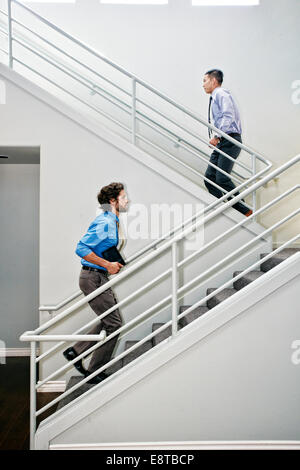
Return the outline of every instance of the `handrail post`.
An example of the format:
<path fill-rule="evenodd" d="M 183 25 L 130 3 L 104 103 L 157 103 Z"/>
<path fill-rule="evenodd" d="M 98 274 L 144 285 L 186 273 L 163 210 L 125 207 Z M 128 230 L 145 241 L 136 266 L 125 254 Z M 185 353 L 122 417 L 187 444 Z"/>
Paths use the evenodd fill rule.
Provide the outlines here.
<path fill-rule="evenodd" d="M 172 245 L 172 337 L 174 337 L 177 333 L 178 327 L 177 323 L 178 309 L 178 251 L 177 242 L 175 241 Z"/>
<path fill-rule="evenodd" d="M 135 146 L 136 142 L 136 80 L 133 76 L 132 81 L 132 142 Z"/>
<path fill-rule="evenodd" d="M 8 14 L 8 52 L 9 64 L 9 68 L 13 68 L 13 63 L 12 44 L 12 23 L 11 4 L 12 0 L 8 0 L 8 6 L 7 4 Z"/>
<path fill-rule="evenodd" d="M 35 390 L 36 382 L 36 342 L 32 340 L 31 345 L 30 371 L 30 449 L 34 451 L 35 445 L 36 420 L 36 388 Z"/>
<path fill-rule="evenodd" d="M 252 202 L 253 212 L 256 212 L 257 206 L 257 200 L 256 193 L 256 189 L 255 189 L 252 194 Z M 252 154 L 252 173 L 254 177 L 256 174 L 256 155 L 254 154 Z"/>

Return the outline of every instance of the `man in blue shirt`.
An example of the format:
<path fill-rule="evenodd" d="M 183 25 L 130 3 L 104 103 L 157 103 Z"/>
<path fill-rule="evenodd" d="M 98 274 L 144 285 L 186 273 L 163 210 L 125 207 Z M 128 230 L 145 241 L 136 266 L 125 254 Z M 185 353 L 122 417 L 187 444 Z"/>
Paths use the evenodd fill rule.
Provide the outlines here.
<path fill-rule="evenodd" d="M 80 275 L 79 284 L 80 288 L 86 296 L 108 281 L 108 274 L 116 274 L 124 266 L 117 262 L 110 262 L 102 257 L 102 253 L 109 248 L 118 245 L 119 239 L 118 233 L 119 221 L 119 213 L 127 211 L 128 200 L 122 183 L 112 183 L 101 189 L 98 195 L 98 200 L 103 210 L 90 225 L 86 233 L 80 240 L 76 249 L 76 253 L 81 259 L 81 263 L 82 267 Z M 87 372 L 83 367 L 81 359 L 73 365 L 84 375 L 88 375 L 94 372 L 110 360 L 119 335 L 116 336 L 104 344 L 94 351 Z M 122 326 L 122 319 L 119 310 L 117 309 L 102 319 L 88 334 L 99 334 L 103 328 L 106 332 L 107 337 Z M 96 314 L 99 316 L 117 303 L 115 296 L 111 288 L 109 288 L 89 302 L 89 304 Z M 78 342 L 72 347 L 68 349 L 63 353 L 67 360 L 72 360 L 95 344 L 95 342 Z M 103 372 L 88 381 L 88 383 L 99 383 L 108 376 Z"/>
<path fill-rule="evenodd" d="M 203 87 L 206 93 L 211 95 L 209 105 L 209 123 L 210 121 L 210 110 L 212 111 L 212 115 L 215 127 L 227 134 L 236 140 L 242 143 L 241 136 L 242 131 L 240 115 L 236 104 L 233 98 L 229 92 L 221 87 L 223 80 L 223 71 L 214 69 L 207 72 L 204 76 L 203 83 Z M 229 175 L 233 169 L 234 162 L 214 149 L 209 161 L 227 173 L 227 175 L 218 171 L 213 167 L 209 165 L 205 173 L 205 177 L 219 186 L 229 192 L 236 188 Z M 211 130 L 210 133 L 210 144 L 235 159 L 239 156 L 241 149 L 236 145 L 228 141 L 227 139 L 216 134 L 211 139 Z M 222 191 L 205 179 L 205 184 L 209 192 L 217 198 L 224 196 Z M 250 216 L 252 212 L 249 208 L 240 201 L 232 206 L 246 216 Z M 238 191 L 233 195 L 239 195 Z"/>

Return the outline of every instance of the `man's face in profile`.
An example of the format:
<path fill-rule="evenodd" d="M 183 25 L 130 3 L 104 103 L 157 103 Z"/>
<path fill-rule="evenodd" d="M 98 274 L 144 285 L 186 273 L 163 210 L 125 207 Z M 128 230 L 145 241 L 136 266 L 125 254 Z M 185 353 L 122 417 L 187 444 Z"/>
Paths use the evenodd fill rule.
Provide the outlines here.
<path fill-rule="evenodd" d="M 203 82 L 203 86 L 204 90 L 207 94 L 211 94 L 215 87 L 216 81 L 215 77 L 211 77 L 208 75 L 204 75 Z"/>
<path fill-rule="evenodd" d="M 129 201 L 126 194 L 125 190 L 121 190 L 118 197 L 117 202 L 117 209 L 120 213 L 122 212 L 126 212 L 128 208 Z"/>

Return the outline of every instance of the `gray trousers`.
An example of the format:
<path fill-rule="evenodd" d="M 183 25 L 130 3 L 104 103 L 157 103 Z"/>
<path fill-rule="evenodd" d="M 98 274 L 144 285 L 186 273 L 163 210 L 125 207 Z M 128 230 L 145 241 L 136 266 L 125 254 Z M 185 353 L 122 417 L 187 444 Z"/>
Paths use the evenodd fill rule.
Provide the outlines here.
<path fill-rule="evenodd" d="M 90 271 L 81 269 L 79 284 L 80 288 L 84 295 L 88 295 L 96 289 L 104 284 L 109 280 L 106 272 L 102 272 Z M 117 335 L 94 351 L 91 358 L 88 369 L 88 372 L 92 373 L 105 364 L 110 360 L 119 335 Z M 99 334 L 102 329 L 106 330 L 106 335 L 109 335 L 121 327 L 123 323 L 118 308 L 105 317 L 93 328 L 86 334 Z M 90 301 L 89 304 L 95 313 L 99 316 L 117 303 L 115 296 L 111 288 L 110 288 Z M 73 346 L 77 354 L 81 354 L 88 349 L 97 343 L 93 341 L 90 342 L 82 341 L 77 343 Z"/>

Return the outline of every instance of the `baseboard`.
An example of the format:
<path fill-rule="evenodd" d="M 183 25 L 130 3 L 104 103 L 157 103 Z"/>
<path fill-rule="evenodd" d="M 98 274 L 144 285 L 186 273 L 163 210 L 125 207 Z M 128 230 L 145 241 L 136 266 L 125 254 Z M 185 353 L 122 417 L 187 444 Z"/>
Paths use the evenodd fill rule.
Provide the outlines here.
<path fill-rule="evenodd" d="M 198 449 L 201 450 L 296 450 L 300 450 L 300 441 L 194 441 L 188 442 L 156 442 L 136 443 L 138 442 L 121 443 L 117 442 L 113 443 L 85 444 L 53 444 L 49 446 L 49 450 L 108 450 L 112 451 L 119 450 L 194 450 Z M 114 459 L 114 454 L 110 457 Z"/>
<path fill-rule="evenodd" d="M 66 386 L 66 381 L 48 381 L 39 388 L 38 387 L 38 392 L 45 393 L 61 393 L 65 392 Z M 38 384 L 40 383 L 39 381 Z"/>
<path fill-rule="evenodd" d="M 30 348 L 0 348 L 0 357 L 15 357 L 30 356 L 31 352 Z M 37 355 L 39 355 L 39 351 L 37 348 Z"/>

